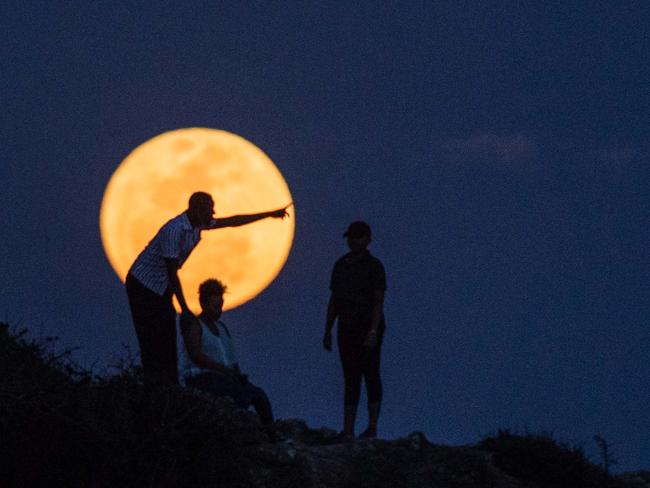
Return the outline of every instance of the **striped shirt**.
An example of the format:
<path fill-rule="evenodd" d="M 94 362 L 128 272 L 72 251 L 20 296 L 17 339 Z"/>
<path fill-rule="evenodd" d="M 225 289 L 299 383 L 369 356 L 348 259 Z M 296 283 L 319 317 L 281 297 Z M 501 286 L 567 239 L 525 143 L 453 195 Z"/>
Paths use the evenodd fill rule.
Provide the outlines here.
<path fill-rule="evenodd" d="M 165 259 L 175 259 L 178 263 L 178 267 L 180 268 L 201 239 L 201 228 L 193 228 L 185 211 L 162 226 L 154 237 L 136 259 L 128 272 L 147 288 L 159 295 L 164 294 L 169 284 Z"/>

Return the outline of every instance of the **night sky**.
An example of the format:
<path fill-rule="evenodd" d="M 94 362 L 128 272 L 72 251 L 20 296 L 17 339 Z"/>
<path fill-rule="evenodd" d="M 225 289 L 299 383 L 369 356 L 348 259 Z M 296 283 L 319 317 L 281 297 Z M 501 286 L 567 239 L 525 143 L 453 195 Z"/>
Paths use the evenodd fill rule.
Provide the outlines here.
<path fill-rule="evenodd" d="M 103 190 L 116 167 L 133 148 L 163 131 L 196 126 L 224 129 L 245 137 L 266 152 L 283 174 L 295 200 L 296 232 L 291 254 L 279 277 L 256 299 L 224 316 L 235 337 L 243 370 L 270 395 L 278 418 L 303 418 L 312 426 L 342 427 L 342 378 L 337 352 L 326 354 L 321 345 L 331 266 L 347 250 L 341 234 L 351 220 L 366 219 L 374 229 L 371 250 L 385 265 L 388 281 L 385 310 L 387 325 L 382 367 L 385 395 L 379 434 L 390 439 L 421 429 L 433 443 L 464 445 L 503 428 L 551 433 L 558 439 L 581 445 L 598 462 L 595 433 L 613 443 L 620 470 L 650 468 L 650 330 L 649 179 L 650 137 L 650 6 L 646 0 L 635 2 L 399 2 L 182 2 L 5 2 L 0 8 L 1 156 L 0 320 L 30 329 L 32 337 L 59 335 L 59 348 L 77 348 L 73 357 L 99 372 L 124 354 L 123 344 L 138 351 L 125 292 L 103 253 L 98 221 Z M 365 429 L 365 406 L 356 429 Z"/>

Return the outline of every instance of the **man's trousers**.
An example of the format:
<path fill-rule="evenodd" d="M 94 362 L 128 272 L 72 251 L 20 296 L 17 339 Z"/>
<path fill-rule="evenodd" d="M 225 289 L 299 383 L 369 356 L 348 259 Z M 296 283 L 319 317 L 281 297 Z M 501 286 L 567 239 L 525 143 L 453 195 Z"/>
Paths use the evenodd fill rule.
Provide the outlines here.
<path fill-rule="evenodd" d="M 132 316 L 140 349 L 144 378 L 147 383 L 161 385 L 178 384 L 176 333 L 176 315 L 172 300 L 172 294 L 169 289 L 161 296 L 148 289 L 129 273 L 125 283 Z"/>

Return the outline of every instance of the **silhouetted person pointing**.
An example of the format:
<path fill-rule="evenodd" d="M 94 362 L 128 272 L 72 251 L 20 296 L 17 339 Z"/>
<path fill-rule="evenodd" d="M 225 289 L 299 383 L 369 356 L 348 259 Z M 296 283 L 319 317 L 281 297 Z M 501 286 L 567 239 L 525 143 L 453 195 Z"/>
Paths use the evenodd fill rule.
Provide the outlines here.
<path fill-rule="evenodd" d="M 181 314 L 185 319 L 196 320 L 186 303 L 178 276 L 178 272 L 200 240 L 202 231 L 230 227 L 242 226 L 268 217 L 283 218 L 287 216 L 286 208 L 255 214 L 234 216 L 214 219 L 214 201 L 208 193 L 198 192 L 191 195 L 187 210 L 165 223 L 133 263 L 126 277 L 126 288 L 141 354 L 141 358 L 145 381 L 158 384 L 178 384 L 175 319 L 175 311 L 171 297 L 175 294 L 182 310 Z"/>
<path fill-rule="evenodd" d="M 338 318 L 337 342 L 344 375 L 344 428 L 342 434 L 343 439 L 353 439 L 355 421 L 360 394 L 362 377 L 365 381 L 368 397 L 369 426 L 359 438 L 373 438 L 377 436 L 377 426 L 382 398 L 382 387 L 380 375 L 380 352 L 385 326 L 383 306 L 386 283 L 384 267 L 378 259 L 371 255 L 367 248 L 371 240 L 371 230 L 366 222 L 353 222 L 345 233 L 350 252 L 339 259 L 335 264 L 332 272 L 330 288 L 331 294 L 328 306 L 323 346 L 326 350 L 331 351 L 332 345 L 332 328 Z"/>

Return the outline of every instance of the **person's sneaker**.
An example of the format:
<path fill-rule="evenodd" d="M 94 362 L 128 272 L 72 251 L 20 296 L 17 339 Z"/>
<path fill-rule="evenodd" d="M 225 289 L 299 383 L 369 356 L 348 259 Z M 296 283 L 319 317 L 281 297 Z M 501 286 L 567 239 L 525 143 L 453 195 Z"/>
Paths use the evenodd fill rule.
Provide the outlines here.
<path fill-rule="evenodd" d="M 348 434 L 343 431 L 341 431 L 335 438 L 335 442 L 338 443 L 347 443 L 352 442 L 355 440 L 355 436 L 352 434 Z"/>
<path fill-rule="evenodd" d="M 359 435 L 359 439 L 373 439 L 377 438 L 377 432 L 376 430 L 366 429 L 364 432 Z"/>

